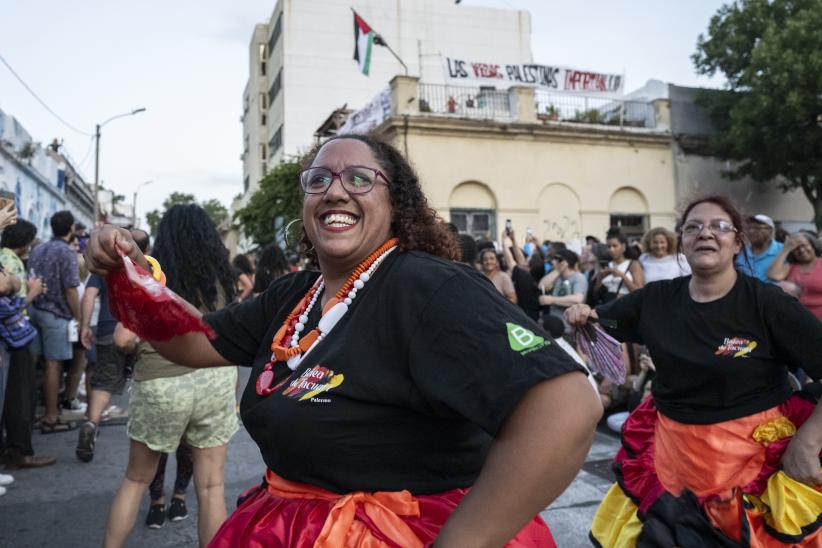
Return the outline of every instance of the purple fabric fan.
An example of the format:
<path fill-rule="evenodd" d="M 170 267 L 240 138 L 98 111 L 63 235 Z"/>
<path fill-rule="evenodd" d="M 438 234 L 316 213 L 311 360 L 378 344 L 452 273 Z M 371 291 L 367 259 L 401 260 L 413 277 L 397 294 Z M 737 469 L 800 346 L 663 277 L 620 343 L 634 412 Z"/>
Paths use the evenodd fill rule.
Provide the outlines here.
<path fill-rule="evenodd" d="M 620 385 L 626 382 L 626 369 L 623 357 L 621 343 L 610 336 L 598 325 L 588 325 L 581 328 L 576 328 L 575 333 L 577 345 L 588 358 L 588 362 L 592 370 L 601 374 L 609 381 Z"/>

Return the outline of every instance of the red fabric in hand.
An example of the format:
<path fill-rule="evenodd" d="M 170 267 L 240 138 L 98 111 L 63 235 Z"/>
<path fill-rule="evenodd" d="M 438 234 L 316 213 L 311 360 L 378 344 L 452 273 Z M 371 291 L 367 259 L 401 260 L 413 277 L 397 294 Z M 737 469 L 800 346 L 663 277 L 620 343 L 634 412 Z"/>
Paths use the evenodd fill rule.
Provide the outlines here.
<path fill-rule="evenodd" d="M 142 339 L 152 341 L 166 341 L 178 336 L 193 332 L 203 332 L 211 339 L 216 338 L 216 333 L 198 317 L 191 313 L 183 300 L 172 291 L 162 285 L 148 272 L 126 256 L 122 256 L 124 268 L 107 276 L 110 310 L 113 316 L 127 328 L 135 333 Z"/>

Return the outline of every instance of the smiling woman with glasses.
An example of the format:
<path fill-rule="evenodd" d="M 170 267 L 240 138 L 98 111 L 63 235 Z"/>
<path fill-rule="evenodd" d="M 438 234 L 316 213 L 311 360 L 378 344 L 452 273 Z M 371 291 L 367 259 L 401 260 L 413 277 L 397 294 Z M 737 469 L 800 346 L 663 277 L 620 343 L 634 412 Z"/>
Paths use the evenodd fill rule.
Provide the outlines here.
<path fill-rule="evenodd" d="M 815 488 L 822 484 L 819 456 L 822 449 L 822 410 L 815 410 L 815 396 L 793 392 L 788 369 L 802 368 L 814 378 L 822 378 L 822 324 L 801 304 L 780 289 L 738 272 L 734 258 L 743 250 L 742 216 L 728 198 L 712 195 L 689 204 L 682 215 L 678 246 L 692 269 L 693 275 L 655 282 L 595 310 L 583 304 L 568 310 L 566 317 L 573 326 L 583 326 L 591 319 L 608 319 L 617 326 L 605 329 L 621 341 L 646 344 L 656 368 L 651 395 L 630 414 L 622 429 L 623 448 L 613 463 L 620 479 L 603 500 L 592 524 L 592 536 L 600 546 L 739 546 L 743 535 L 745 546 L 821 545 L 822 496 Z"/>
<path fill-rule="evenodd" d="M 430 206 L 410 165 L 393 146 L 367 135 L 340 135 L 312 150 L 298 180 L 303 190 L 303 250 L 321 270 L 283 275 L 260 296 L 203 318 L 217 334 L 213 341 L 195 332 L 153 346 L 179 363 L 199 368 L 234 363 L 251 367 L 251 378 L 242 398 L 241 413 L 246 429 L 258 445 L 266 466 L 264 484 L 251 490 L 211 541 L 211 548 L 246 546 L 332 547 L 421 546 L 507 546 L 520 548 L 555 547 L 550 531 L 538 515 L 573 480 L 585 457 L 602 411 L 582 369 L 520 309 L 508 301 L 477 270 L 455 263 L 458 251 L 454 237 Z M 106 271 L 117 268 L 117 246 L 143 263 L 123 231 L 109 226 L 93 235 L 89 253 L 95 269 Z"/>

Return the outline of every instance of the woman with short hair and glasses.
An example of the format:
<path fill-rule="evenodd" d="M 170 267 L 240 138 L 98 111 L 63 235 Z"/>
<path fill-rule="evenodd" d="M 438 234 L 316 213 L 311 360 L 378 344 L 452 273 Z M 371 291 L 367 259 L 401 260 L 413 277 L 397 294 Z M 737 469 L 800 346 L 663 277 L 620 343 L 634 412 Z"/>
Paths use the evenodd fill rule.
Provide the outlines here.
<path fill-rule="evenodd" d="M 811 394 L 794 392 L 789 381 L 789 368 L 802 368 L 817 379 L 822 375 L 822 324 L 802 305 L 776 287 L 737 272 L 734 259 L 743 249 L 742 216 L 726 197 L 710 196 L 688 204 L 680 222 L 679 245 L 692 270 L 692 275 L 655 283 L 594 310 L 584 304 L 570 309 L 565 316 L 573 326 L 584 326 L 587 322 L 608 319 L 608 331 L 620 340 L 646 344 L 657 371 L 650 396 L 631 413 L 622 429 L 622 448 L 613 463 L 618 482 L 603 500 L 593 522 L 591 536 L 599 546 L 819 546 L 822 542 L 822 479 L 819 456 L 822 445 L 822 412 Z"/>
<path fill-rule="evenodd" d="M 818 318 L 822 321 L 822 263 L 819 259 L 822 249 L 818 240 L 807 233 L 799 232 L 788 237 L 783 248 L 777 256 L 768 271 L 768 277 L 773 280 L 783 282 L 782 288 L 792 294 Z"/>
<path fill-rule="evenodd" d="M 218 335 L 210 342 L 203 333 L 190 333 L 153 346 L 170 360 L 198 368 L 234 363 L 252 367 L 251 378 L 242 398 L 241 413 L 246 429 L 259 446 L 266 467 L 264 484 L 252 490 L 212 540 L 212 548 L 244 546 L 333 547 L 450 547 L 554 547 L 550 531 L 538 515 L 574 478 L 587 453 L 601 409 L 582 369 L 518 308 L 498 293 L 479 272 L 455 262 L 458 252 L 454 236 L 431 208 L 410 165 L 394 147 L 371 136 L 341 134 L 312 150 L 299 180 L 303 191 L 303 243 L 306 253 L 319 264 L 320 272 L 303 271 L 281 277 L 260 296 L 203 317 Z M 91 237 L 89 256 L 94 269 L 105 272 L 118 268 L 116 245 L 142 264 L 146 261 L 132 246 L 126 232 L 108 226 Z"/>

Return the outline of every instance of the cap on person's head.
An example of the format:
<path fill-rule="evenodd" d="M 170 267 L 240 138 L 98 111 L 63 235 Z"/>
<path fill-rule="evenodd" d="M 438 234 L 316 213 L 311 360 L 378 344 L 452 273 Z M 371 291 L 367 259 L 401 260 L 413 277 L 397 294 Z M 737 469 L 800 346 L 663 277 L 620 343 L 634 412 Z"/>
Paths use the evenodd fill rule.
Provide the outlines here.
<path fill-rule="evenodd" d="M 771 229 L 775 229 L 775 224 L 772 218 L 766 215 L 762 214 L 758 214 L 751 217 L 752 221 L 769 226 Z"/>
<path fill-rule="evenodd" d="M 555 252 L 553 257 L 558 260 L 563 260 L 567 262 L 569 266 L 573 268 L 578 264 L 579 260 L 579 256 L 575 253 L 567 249 L 560 249 Z"/>

